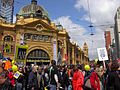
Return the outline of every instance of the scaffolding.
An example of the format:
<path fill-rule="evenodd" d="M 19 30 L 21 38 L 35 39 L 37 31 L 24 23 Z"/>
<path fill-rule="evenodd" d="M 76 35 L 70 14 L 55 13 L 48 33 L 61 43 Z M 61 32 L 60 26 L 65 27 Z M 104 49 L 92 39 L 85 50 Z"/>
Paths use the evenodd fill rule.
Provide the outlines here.
<path fill-rule="evenodd" d="M 0 0 L 0 18 L 4 19 L 6 22 L 13 23 L 13 18 L 14 4 L 14 0 Z"/>

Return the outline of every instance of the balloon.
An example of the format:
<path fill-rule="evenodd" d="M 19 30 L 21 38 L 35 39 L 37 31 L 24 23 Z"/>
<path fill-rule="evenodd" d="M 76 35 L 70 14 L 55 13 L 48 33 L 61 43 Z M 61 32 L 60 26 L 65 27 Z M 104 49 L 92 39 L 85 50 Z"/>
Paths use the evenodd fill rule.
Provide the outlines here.
<path fill-rule="evenodd" d="M 14 66 L 13 64 L 12 69 L 14 72 L 18 70 L 18 68 L 15 64 Z"/>
<path fill-rule="evenodd" d="M 97 64 L 98 60 L 99 59 L 95 59 L 95 64 Z"/>
<path fill-rule="evenodd" d="M 12 60 L 12 65 L 15 64 L 15 60 Z"/>
<path fill-rule="evenodd" d="M 89 71 L 90 70 L 90 66 L 89 65 L 85 65 L 85 67 L 84 67 L 86 71 Z"/>

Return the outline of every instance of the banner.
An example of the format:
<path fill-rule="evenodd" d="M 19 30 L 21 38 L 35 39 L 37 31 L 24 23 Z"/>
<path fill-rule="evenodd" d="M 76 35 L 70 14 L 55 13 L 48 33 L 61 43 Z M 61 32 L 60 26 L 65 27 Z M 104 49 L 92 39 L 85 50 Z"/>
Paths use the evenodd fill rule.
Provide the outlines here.
<path fill-rule="evenodd" d="M 19 60 L 25 60 L 26 55 L 28 47 L 27 45 L 20 45 L 16 46 L 16 59 Z"/>
<path fill-rule="evenodd" d="M 108 60 L 108 56 L 106 48 L 97 48 L 98 55 L 99 59 L 99 61 L 103 61 Z"/>
<path fill-rule="evenodd" d="M 57 64 L 57 44 L 56 39 L 55 38 L 53 41 L 53 60 L 55 60 Z"/>

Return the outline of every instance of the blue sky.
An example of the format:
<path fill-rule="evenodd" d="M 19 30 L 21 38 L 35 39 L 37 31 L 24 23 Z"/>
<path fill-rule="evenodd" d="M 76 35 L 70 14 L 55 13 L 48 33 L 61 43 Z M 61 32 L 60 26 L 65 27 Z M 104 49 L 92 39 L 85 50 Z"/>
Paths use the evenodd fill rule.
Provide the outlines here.
<path fill-rule="evenodd" d="M 51 20 L 57 23 L 60 22 L 63 26 L 68 32 L 71 38 L 71 41 L 75 41 L 82 49 L 84 42 L 88 42 L 87 43 L 89 47 L 89 53 L 90 59 L 94 59 L 97 58 L 97 48 L 105 47 L 104 35 L 104 31 L 111 26 L 101 27 L 94 27 L 93 31 L 95 35 L 94 36 L 90 36 L 91 30 L 87 27 L 90 25 L 88 3 L 87 5 L 87 0 L 37 0 L 39 5 L 43 6 L 48 12 Z M 114 23 L 114 16 L 118 7 L 120 6 L 120 0 L 88 0 L 89 2 L 91 12 L 92 23 L 94 23 L 94 25 L 105 25 L 109 23 L 112 24 Z M 14 15 L 15 15 L 19 12 L 20 8 L 26 5 L 30 4 L 31 0 L 15 0 L 15 6 Z"/>
<path fill-rule="evenodd" d="M 71 18 L 74 22 L 79 24 L 80 22 L 80 24 L 88 26 L 88 23 L 83 21 L 84 20 L 81 20 L 82 17 L 86 12 L 82 9 L 79 11 L 74 7 L 76 0 L 51 0 L 53 1 L 47 0 L 37 0 L 39 5 L 40 5 L 45 8 L 48 12 L 51 19 L 52 20 L 59 18 L 57 17 L 66 16 L 71 16 Z M 15 0 L 15 8 L 14 12 L 15 16 L 17 12 L 18 13 L 21 7 L 23 7 L 25 5 L 30 4 L 31 0 L 20 0 L 22 1 L 18 0 Z"/>

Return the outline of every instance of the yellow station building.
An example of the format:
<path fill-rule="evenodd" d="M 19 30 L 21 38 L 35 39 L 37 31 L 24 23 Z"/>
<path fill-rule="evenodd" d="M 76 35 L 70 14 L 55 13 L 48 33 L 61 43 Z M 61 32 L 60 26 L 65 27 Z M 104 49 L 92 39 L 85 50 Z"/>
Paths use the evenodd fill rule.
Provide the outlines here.
<path fill-rule="evenodd" d="M 51 21 L 47 12 L 45 9 L 38 5 L 36 0 L 32 0 L 30 4 L 26 6 L 22 7 L 16 16 L 17 17 L 16 22 L 15 24 L 11 24 L 6 22 L 1 16 L 0 21 L 0 50 L 4 57 L 9 57 L 16 60 L 17 62 L 27 64 L 35 63 L 38 64 L 49 64 L 52 59 L 56 60 L 59 64 L 63 63 L 62 64 L 66 63 L 67 64 L 88 63 L 89 60 L 88 55 L 88 47 L 86 43 L 84 43 L 83 48 L 82 50 L 76 43 L 72 42 L 70 42 L 70 37 L 68 33 L 60 24 L 58 25 Z"/>

